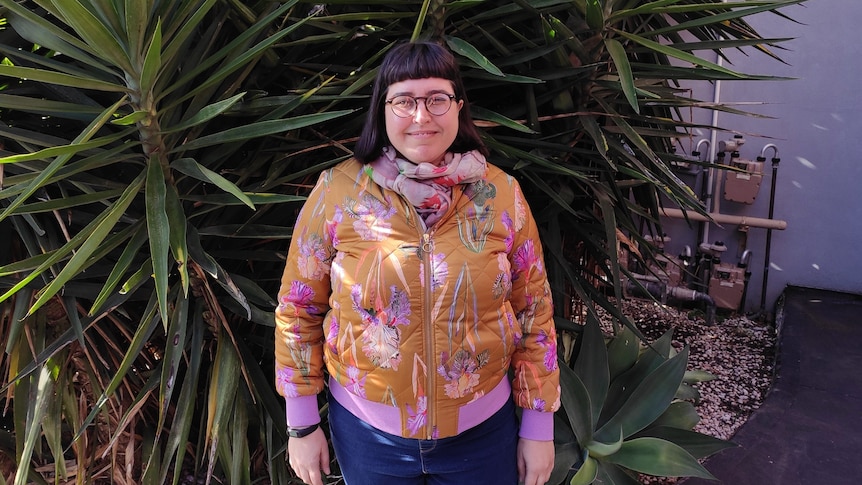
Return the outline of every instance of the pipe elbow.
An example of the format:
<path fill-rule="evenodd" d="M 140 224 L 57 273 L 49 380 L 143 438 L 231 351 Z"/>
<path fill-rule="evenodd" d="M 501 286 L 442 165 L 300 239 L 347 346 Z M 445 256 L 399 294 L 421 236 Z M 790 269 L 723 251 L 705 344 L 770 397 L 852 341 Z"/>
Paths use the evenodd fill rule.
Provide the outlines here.
<path fill-rule="evenodd" d="M 693 301 L 705 304 L 706 308 L 705 323 L 708 327 L 714 325 L 716 313 L 716 304 L 713 298 L 706 293 L 686 288 L 678 287 L 669 287 L 667 290 L 669 296 L 678 300 L 689 301 Z"/>
<path fill-rule="evenodd" d="M 685 245 L 682 250 L 681 250 L 679 255 L 680 259 L 687 261 L 691 260 L 692 256 L 692 250 L 690 246 L 689 245 Z"/>
<path fill-rule="evenodd" d="M 710 141 L 707 139 L 700 139 L 696 145 L 694 152 L 698 154 L 705 153 L 701 150 L 701 146 L 705 144 L 707 147 L 707 151 L 711 146 Z"/>
<path fill-rule="evenodd" d="M 767 150 L 772 149 L 774 153 L 773 158 L 778 158 L 779 156 L 778 148 L 775 144 L 769 143 L 764 146 L 761 151 L 760 156 L 764 158 L 765 160 L 765 154 Z"/>
<path fill-rule="evenodd" d="M 738 267 L 743 268 L 745 268 L 749 266 L 751 255 L 752 254 L 751 250 L 747 249 L 745 250 L 744 250 L 740 258 L 740 260 L 738 264 Z"/>
<path fill-rule="evenodd" d="M 705 293 L 698 292 L 698 301 L 702 302 L 706 305 L 705 326 L 712 326 L 715 324 L 716 312 L 716 304 L 712 297 Z"/>

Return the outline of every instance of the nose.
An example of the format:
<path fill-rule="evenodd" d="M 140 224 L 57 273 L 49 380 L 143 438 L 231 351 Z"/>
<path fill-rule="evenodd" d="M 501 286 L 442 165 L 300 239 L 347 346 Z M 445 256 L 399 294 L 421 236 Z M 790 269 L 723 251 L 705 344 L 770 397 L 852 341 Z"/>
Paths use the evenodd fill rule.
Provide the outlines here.
<path fill-rule="evenodd" d="M 431 115 L 423 99 L 423 102 L 417 103 L 416 109 L 413 115 L 414 122 L 419 124 L 423 124 L 431 119 Z"/>

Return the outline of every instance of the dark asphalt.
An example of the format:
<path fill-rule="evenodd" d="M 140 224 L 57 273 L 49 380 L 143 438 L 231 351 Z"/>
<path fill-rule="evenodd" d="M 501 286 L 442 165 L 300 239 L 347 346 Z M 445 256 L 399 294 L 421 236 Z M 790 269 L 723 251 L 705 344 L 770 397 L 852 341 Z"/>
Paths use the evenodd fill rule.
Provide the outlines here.
<path fill-rule="evenodd" d="M 787 287 L 775 316 L 778 329 L 778 351 L 775 383 L 763 404 L 737 432 L 731 440 L 740 446 L 724 451 L 708 459 L 704 465 L 724 485 L 856 485 L 862 483 L 862 295 L 795 287 Z M 692 478 L 683 481 L 684 485 L 716 485 L 715 481 Z"/>

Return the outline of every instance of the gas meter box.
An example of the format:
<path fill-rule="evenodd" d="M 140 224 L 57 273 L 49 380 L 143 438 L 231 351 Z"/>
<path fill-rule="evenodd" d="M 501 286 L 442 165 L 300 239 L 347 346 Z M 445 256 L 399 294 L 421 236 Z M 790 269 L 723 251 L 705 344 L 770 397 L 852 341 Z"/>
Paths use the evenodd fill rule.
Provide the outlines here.
<path fill-rule="evenodd" d="M 759 191 L 763 176 L 763 162 L 734 158 L 730 164 L 734 167 L 743 170 L 742 172 L 734 171 L 727 171 L 724 186 L 724 196 L 726 200 L 748 204 L 753 203 Z"/>
<path fill-rule="evenodd" d="M 726 309 L 737 310 L 741 302 L 745 287 L 745 269 L 734 266 L 725 263 L 721 263 L 713 268 L 712 275 L 710 279 L 708 295 L 714 300 L 717 307 Z"/>

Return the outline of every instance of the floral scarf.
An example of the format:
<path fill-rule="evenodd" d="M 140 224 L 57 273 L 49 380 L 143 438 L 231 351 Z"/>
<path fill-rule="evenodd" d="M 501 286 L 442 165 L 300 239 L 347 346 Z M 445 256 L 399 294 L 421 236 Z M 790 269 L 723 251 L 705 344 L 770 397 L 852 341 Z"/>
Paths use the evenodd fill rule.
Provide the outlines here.
<path fill-rule="evenodd" d="M 483 179 L 487 170 L 487 164 L 483 155 L 475 150 L 459 154 L 446 152 L 443 163 L 439 166 L 426 162 L 415 164 L 397 156 L 396 150 L 392 147 L 385 147 L 381 156 L 368 164 L 373 181 L 384 188 L 392 190 L 401 195 L 414 206 L 428 228 L 432 226 L 448 211 L 452 198 L 452 187 L 459 184 L 468 184 Z"/>

